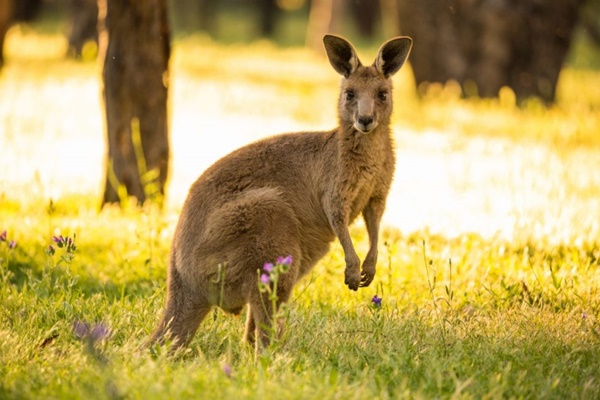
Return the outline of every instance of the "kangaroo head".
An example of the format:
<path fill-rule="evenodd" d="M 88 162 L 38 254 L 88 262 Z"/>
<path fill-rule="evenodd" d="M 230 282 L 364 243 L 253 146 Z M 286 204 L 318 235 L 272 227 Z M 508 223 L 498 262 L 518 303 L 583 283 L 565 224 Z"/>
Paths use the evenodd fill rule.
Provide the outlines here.
<path fill-rule="evenodd" d="M 392 108 L 392 83 L 390 78 L 401 68 L 408 56 L 412 45 L 412 39 L 405 37 L 397 37 L 389 40 L 380 47 L 376 58 L 371 66 L 363 66 L 351 44 L 343 38 L 332 35 L 325 35 L 323 40 L 329 61 L 335 70 L 343 76 L 338 108 L 341 128 L 352 128 L 364 134 L 372 132 L 378 125 L 389 125 Z"/>

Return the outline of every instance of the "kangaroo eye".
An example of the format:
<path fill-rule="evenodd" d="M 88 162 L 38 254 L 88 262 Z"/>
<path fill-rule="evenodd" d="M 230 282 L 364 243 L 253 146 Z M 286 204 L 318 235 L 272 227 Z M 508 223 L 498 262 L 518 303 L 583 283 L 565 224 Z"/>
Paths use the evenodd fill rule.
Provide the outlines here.
<path fill-rule="evenodd" d="M 345 92 L 346 98 L 346 100 L 349 101 L 353 100 L 355 98 L 355 94 L 353 90 L 348 90 Z"/>
<path fill-rule="evenodd" d="M 387 92 L 383 91 L 379 91 L 377 95 L 377 96 L 380 101 L 384 101 L 387 100 L 388 94 Z"/>

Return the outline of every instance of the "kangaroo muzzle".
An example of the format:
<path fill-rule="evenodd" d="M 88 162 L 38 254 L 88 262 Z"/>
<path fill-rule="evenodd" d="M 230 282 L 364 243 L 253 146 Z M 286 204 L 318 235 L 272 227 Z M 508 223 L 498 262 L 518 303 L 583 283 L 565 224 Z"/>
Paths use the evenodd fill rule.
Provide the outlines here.
<path fill-rule="evenodd" d="M 377 127 L 378 124 L 375 118 L 374 109 L 374 101 L 371 99 L 366 99 L 358 101 L 358 107 L 357 112 L 355 116 L 353 125 L 355 129 L 363 133 L 368 133 Z"/>

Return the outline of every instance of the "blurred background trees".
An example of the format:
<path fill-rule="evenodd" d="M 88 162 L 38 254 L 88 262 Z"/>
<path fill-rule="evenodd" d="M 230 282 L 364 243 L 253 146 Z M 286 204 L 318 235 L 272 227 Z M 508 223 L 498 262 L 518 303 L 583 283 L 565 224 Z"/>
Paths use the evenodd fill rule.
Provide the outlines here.
<path fill-rule="evenodd" d="M 0 0 L 0 67 L 2 66 L 4 59 L 3 55 L 4 51 L 3 46 L 4 48 L 5 35 L 12 24 L 31 21 L 36 17 L 39 12 L 42 5 L 42 0 Z"/>
<path fill-rule="evenodd" d="M 400 10 L 399 14 L 401 30 L 414 38 L 416 44 L 411 60 L 417 85 L 453 80 L 459 83 L 465 93 L 485 97 L 496 97 L 503 86 L 511 87 L 519 101 L 535 96 L 547 103 L 552 103 L 555 99 L 559 74 L 569 51 L 585 0 L 556 0 L 552 1 L 532 0 L 407 0 L 399 2 Z"/>
<path fill-rule="evenodd" d="M 67 20 L 68 20 L 68 55 L 75 58 L 81 58 L 83 47 L 87 41 L 92 41 L 98 44 L 98 21 L 99 15 L 98 0 L 68 0 Z"/>
<path fill-rule="evenodd" d="M 169 42 L 171 35 L 176 38 L 198 34 L 226 43 L 269 39 L 282 46 L 306 46 L 322 52 L 322 36 L 329 32 L 344 35 L 361 47 L 372 47 L 389 37 L 401 34 L 413 37 L 414 45 L 410 59 L 417 93 L 426 94 L 430 86 L 454 82 L 465 97 L 497 97 L 502 88 L 509 87 L 520 104 L 533 96 L 548 105 L 554 104 L 560 72 L 569 56 L 573 59 L 573 48 L 582 42 L 600 44 L 600 0 L 146 0 L 142 2 L 118 0 L 0 0 L 0 67 L 3 61 L 2 50 L 5 34 L 11 26 L 30 22 L 37 18 L 64 33 L 68 44 L 67 56 L 86 59 L 86 46 L 98 49 L 98 38 L 112 31 L 104 51 L 99 51 L 101 58 L 106 54 L 119 61 L 103 63 L 110 158 L 107 163 L 116 175 L 116 181 L 143 202 L 145 198 L 143 182 L 131 180 L 138 160 L 131 145 L 121 160 L 118 155 L 124 142 L 117 135 L 127 132 L 126 143 L 131 144 L 131 133 L 138 129 L 142 139 L 141 146 L 148 163 L 146 173 L 157 169 L 161 194 L 168 165 L 168 139 L 166 119 L 166 105 L 168 78 Z M 120 201 L 113 182 L 111 189 L 108 175 L 104 202 Z M 97 19 L 106 1 L 114 6 L 113 18 Z M 159 107 L 150 111 L 142 105 L 150 102 Z M 158 8 L 160 16 L 150 13 L 152 7 Z M 127 160 L 128 168 L 118 167 L 123 160 Z M 136 98 L 136 91 L 144 94 Z"/>
<path fill-rule="evenodd" d="M 176 37 L 201 32 L 221 41 L 250 41 L 262 38 L 274 39 L 281 45 L 306 45 L 320 50 L 322 34 L 333 32 L 347 36 L 353 41 L 366 46 L 393 35 L 404 34 L 414 37 L 415 45 L 411 57 L 416 87 L 425 92 L 429 83 L 445 83 L 450 80 L 457 82 L 466 96 L 495 97 L 503 86 L 510 87 L 519 101 L 535 96 L 550 105 L 555 99 L 558 76 L 578 32 L 585 32 L 589 39 L 600 42 L 600 0 L 302 0 L 168 0 L 171 30 Z M 0 0 L 0 50 L 3 36 L 10 24 L 30 20 L 40 13 L 40 9 L 53 10 L 53 16 L 67 21 L 65 31 L 68 36 L 69 55 L 80 58 L 84 43 L 97 40 L 97 0 Z"/>

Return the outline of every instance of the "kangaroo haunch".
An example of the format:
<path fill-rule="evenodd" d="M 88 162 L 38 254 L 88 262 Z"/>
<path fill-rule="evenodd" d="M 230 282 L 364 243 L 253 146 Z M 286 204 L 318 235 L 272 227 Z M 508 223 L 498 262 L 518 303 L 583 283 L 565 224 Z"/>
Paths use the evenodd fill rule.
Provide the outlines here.
<path fill-rule="evenodd" d="M 268 345 L 272 317 L 275 313 L 267 296 L 259 291 L 257 271 L 267 262 L 274 262 L 278 257 L 291 255 L 292 261 L 289 271 L 279 277 L 277 289 L 278 305 L 288 300 L 295 283 L 327 253 L 330 244 L 337 236 L 345 253 L 345 283 L 352 291 L 372 283 L 376 268 L 379 226 L 392 180 L 395 166 L 390 119 L 392 111 L 392 76 L 402 67 L 410 51 L 413 41 L 407 37 L 393 38 L 382 45 L 373 64 L 363 67 L 351 43 L 337 36 L 325 35 L 324 43 L 328 58 L 334 69 L 343 76 L 338 104 L 339 126 L 332 131 L 286 134 L 265 139 L 238 149 L 209 167 L 191 187 L 175 232 L 168 271 L 166 308 L 149 343 L 162 343 L 169 337 L 175 347 L 183 346 L 191 339 L 203 319 L 214 305 L 231 312 L 238 312 L 249 303 L 245 338 L 259 347 Z M 362 212 L 371 246 L 362 265 L 351 241 L 348 225 Z"/>

